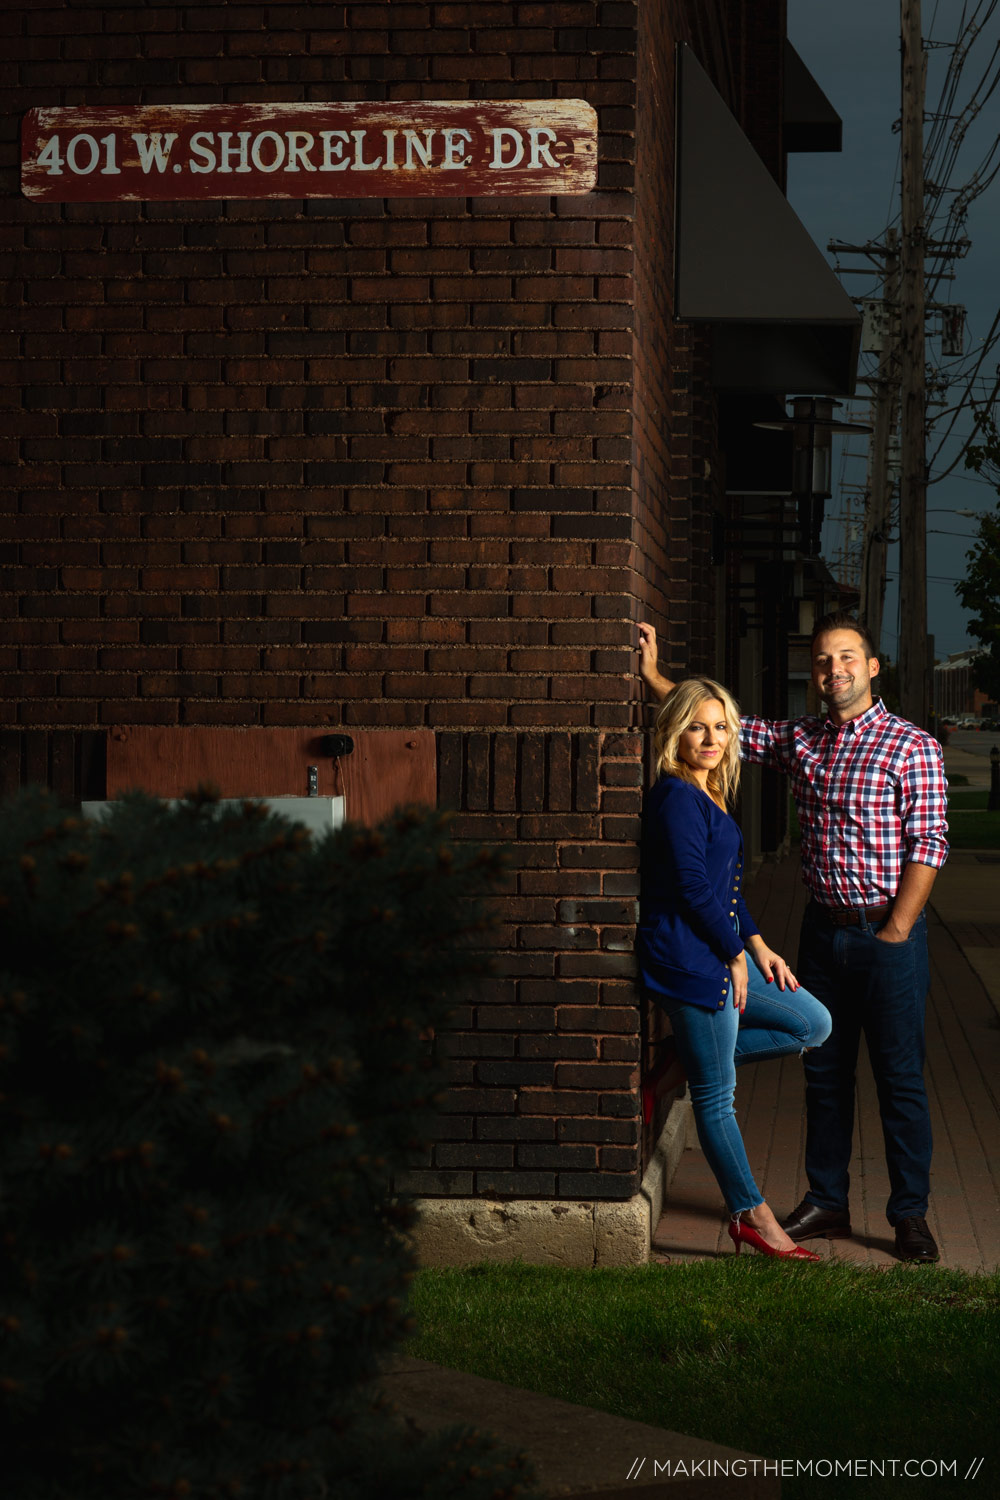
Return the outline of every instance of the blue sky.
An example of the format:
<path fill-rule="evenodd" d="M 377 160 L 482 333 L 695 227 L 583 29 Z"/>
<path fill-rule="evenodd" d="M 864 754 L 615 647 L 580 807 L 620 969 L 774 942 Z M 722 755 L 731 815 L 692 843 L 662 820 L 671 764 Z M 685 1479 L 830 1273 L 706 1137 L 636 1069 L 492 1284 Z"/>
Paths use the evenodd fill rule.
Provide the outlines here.
<path fill-rule="evenodd" d="M 899 116 L 899 6 L 891 0 L 839 0 L 835 6 L 816 0 L 788 0 L 788 36 L 844 121 L 843 153 L 790 155 L 787 196 L 823 253 L 831 239 L 860 243 L 881 237 L 897 207 L 898 136 L 891 128 Z M 930 485 L 928 492 L 928 625 L 938 658 L 968 645 L 965 612 L 954 594 L 954 580 L 964 575 L 974 521 L 954 514 L 955 510 L 989 511 L 997 502 L 997 492 L 967 472 L 961 462 L 952 475 Z M 973 244 L 965 259 L 951 262 L 957 279 L 941 284 L 935 300 L 964 304 L 968 310 L 966 351 L 981 347 L 1000 304 L 997 252 L 1000 239 L 1000 177 L 971 206 L 965 229 Z M 1000 88 L 970 124 L 949 181 L 952 187 L 960 187 L 983 158 L 1000 128 Z M 962 16 L 984 19 L 991 6 L 984 0 L 923 0 L 924 38 L 953 42 Z M 973 40 L 950 112 L 959 112 L 987 67 L 1000 36 L 1000 8 Z M 929 48 L 927 108 L 933 111 L 951 52 L 939 46 Z M 891 575 L 887 592 L 882 646 L 894 658 L 897 645 L 897 591 Z M 966 405 L 932 469 L 932 476 L 952 461 L 970 424 Z M 862 458 L 834 458 L 834 476 L 848 485 L 864 485 L 866 467 Z M 832 559 L 844 546 L 844 524 L 830 521 L 824 531 L 824 554 Z M 850 296 L 874 294 L 875 282 L 851 275 L 843 281 Z M 1000 355 L 1000 344 L 985 360 L 979 374 L 992 383 Z M 864 399 L 839 414 L 865 421 Z M 955 405 L 964 389 L 964 380 L 947 392 L 947 406 Z M 844 511 L 844 492 L 827 504 L 833 515 Z M 929 323 L 929 350 L 937 355 L 940 345 Z M 864 439 L 854 438 L 847 451 L 863 453 Z M 894 547 L 889 558 L 890 575 L 899 569 Z M 932 455 L 945 422 L 927 444 Z M 843 264 L 863 265 L 859 256 L 844 256 Z"/>

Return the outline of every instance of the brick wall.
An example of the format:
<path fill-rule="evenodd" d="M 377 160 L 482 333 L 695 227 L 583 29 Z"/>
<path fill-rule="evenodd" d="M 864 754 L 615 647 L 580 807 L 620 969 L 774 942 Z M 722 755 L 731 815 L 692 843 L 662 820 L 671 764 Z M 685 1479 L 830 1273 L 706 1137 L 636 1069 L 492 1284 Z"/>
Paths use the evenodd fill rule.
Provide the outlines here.
<path fill-rule="evenodd" d="M 705 339 L 670 331 L 673 40 L 707 24 L 702 0 L 437 4 L 39 4 L 8 6 L 1 20 L 7 105 L 0 144 L 0 264 L 10 292 L 0 356 L 6 414 L 0 510 L 4 786 L 36 778 L 79 790 L 99 765 L 98 736 L 116 724 L 428 726 L 439 732 L 440 801 L 459 810 L 459 836 L 511 841 L 515 854 L 496 979 L 460 1015 L 448 1044 L 455 1087 L 439 1140 L 417 1179 L 426 1191 L 619 1197 L 634 1191 L 640 1164 L 635 1096 L 640 1024 L 630 958 L 642 776 L 633 624 L 650 613 L 686 662 L 712 664 L 712 597 L 708 555 L 713 407 L 702 387 Z M 586 98 L 600 118 L 599 189 L 583 198 L 39 205 L 18 194 L 18 116 L 33 105 L 558 97 Z M 711 5 L 713 47 L 727 32 L 723 6 Z"/>
<path fill-rule="evenodd" d="M 463 811 L 454 820 L 456 834 L 506 842 L 511 851 L 510 893 L 504 905 L 505 927 L 497 934 L 498 974 L 472 994 L 445 1043 L 453 1083 L 435 1144 L 405 1182 L 414 1191 L 435 1194 L 509 1194 L 521 1197 L 623 1197 L 637 1189 L 639 1169 L 633 1076 L 638 1056 L 638 1021 L 631 952 L 637 890 L 635 846 L 641 746 L 637 736 L 588 731 L 493 735 L 446 733 L 439 740 L 440 803 Z"/>
<path fill-rule="evenodd" d="M 711 563 L 712 510 L 721 504 L 715 406 L 708 380 L 709 337 L 703 330 L 674 323 L 673 278 L 674 123 L 676 107 L 676 44 L 693 40 L 681 6 L 639 6 L 637 44 L 636 175 L 634 240 L 635 316 L 633 347 L 633 498 L 640 604 L 657 627 L 663 660 L 679 670 L 708 671 L 716 664 L 715 579 Z"/>
<path fill-rule="evenodd" d="M 372 723 L 434 725 L 627 727 L 631 594 L 632 120 L 636 6 L 625 3 L 409 5 L 19 6 L 5 12 L 8 101 L 3 145 L 4 259 L 14 317 L 3 364 L 11 423 L 0 502 L 5 520 L 6 722 L 21 725 Z M 45 206 L 18 196 L 17 116 L 31 105 L 295 100 L 582 95 L 601 117 L 600 191 L 585 198 Z"/>

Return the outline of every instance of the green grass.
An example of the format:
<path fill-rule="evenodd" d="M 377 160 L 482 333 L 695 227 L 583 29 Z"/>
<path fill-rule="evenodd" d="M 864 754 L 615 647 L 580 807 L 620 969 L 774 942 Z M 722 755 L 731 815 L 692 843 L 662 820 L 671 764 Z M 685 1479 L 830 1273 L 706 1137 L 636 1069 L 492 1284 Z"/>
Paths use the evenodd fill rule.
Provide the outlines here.
<path fill-rule="evenodd" d="M 949 808 L 973 809 L 986 810 L 988 801 L 988 791 L 984 789 L 977 789 L 961 790 L 954 792 L 949 789 L 948 802 Z"/>
<path fill-rule="evenodd" d="M 949 789 L 948 805 L 949 841 L 953 847 L 968 849 L 1000 849 L 1000 811 L 987 812 L 988 791 L 984 789 L 953 791 Z"/>
<path fill-rule="evenodd" d="M 967 849 L 1000 849 L 1000 811 L 987 811 L 988 792 L 984 789 L 950 793 L 948 800 L 948 838 L 952 847 Z"/>
<path fill-rule="evenodd" d="M 934 1458 L 957 1463 L 958 1480 L 909 1478 L 901 1490 L 909 1500 L 926 1500 L 970 1490 L 962 1479 L 973 1457 L 986 1456 L 975 1491 L 995 1494 L 1000 1477 L 1000 1426 L 996 1421 L 997 1348 L 1000 1337 L 1000 1274 L 974 1277 L 930 1267 L 899 1267 L 878 1271 L 842 1265 L 786 1265 L 747 1255 L 717 1261 L 626 1270 L 568 1270 L 511 1265 L 421 1271 L 413 1285 L 412 1303 L 419 1329 L 407 1352 L 450 1367 L 772 1458 Z M 882 1494 L 893 1479 L 783 1478 L 783 1500 Z"/>
<path fill-rule="evenodd" d="M 1000 850 L 1000 813 L 980 814 L 959 812 L 949 813 L 948 824 L 948 836 L 950 847 L 957 849 Z"/>

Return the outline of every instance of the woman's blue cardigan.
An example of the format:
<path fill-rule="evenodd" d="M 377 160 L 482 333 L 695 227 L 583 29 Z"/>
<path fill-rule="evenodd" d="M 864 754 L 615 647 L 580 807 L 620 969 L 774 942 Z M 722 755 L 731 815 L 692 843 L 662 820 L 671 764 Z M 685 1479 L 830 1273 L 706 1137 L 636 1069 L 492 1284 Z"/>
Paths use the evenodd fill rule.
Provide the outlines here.
<path fill-rule="evenodd" d="M 728 962 L 744 950 L 744 938 L 759 932 L 742 900 L 743 842 L 738 824 L 695 785 L 671 776 L 662 776 L 647 793 L 644 804 L 640 914 L 636 948 L 642 982 L 651 991 L 713 1009 L 725 1006 L 730 984 Z"/>

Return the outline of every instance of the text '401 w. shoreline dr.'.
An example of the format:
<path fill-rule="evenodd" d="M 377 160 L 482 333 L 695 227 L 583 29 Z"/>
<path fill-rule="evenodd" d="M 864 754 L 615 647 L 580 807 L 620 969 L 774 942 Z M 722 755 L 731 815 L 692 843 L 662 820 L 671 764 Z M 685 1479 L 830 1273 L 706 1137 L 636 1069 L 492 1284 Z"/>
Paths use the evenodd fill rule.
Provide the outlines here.
<path fill-rule="evenodd" d="M 148 107 L 129 109 L 38 109 L 25 116 L 22 132 L 22 190 L 28 197 L 53 201 L 102 201 L 198 197 L 472 195 L 479 193 L 577 193 L 591 191 L 596 177 L 596 114 L 583 100 L 552 101 L 428 102 L 392 104 Z M 217 186 L 205 179 L 228 178 Z"/>

